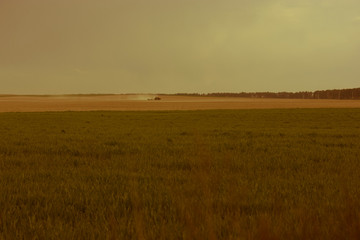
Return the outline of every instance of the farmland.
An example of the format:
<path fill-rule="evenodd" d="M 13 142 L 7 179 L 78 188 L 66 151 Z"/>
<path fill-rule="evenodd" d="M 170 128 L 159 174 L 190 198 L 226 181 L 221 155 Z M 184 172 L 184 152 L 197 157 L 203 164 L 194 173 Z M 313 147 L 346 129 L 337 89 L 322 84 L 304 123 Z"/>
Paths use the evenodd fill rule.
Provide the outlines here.
<path fill-rule="evenodd" d="M 360 125 L 360 108 L 336 109 L 321 109 L 256 109 L 189 111 L 124 111 L 0 113 L 0 239 L 360 239 L 360 234 Z"/>
<path fill-rule="evenodd" d="M 102 95 L 90 94 L 88 95 L 36 95 L 32 96 L 10 95 L 0 95 L 0 112 L 32 112 L 55 111 L 127 111 L 159 111 L 184 110 L 245 109 L 275 109 L 304 108 L 360 108 L 360 100 L 319 99 L 287 99 L 265 98 L 218 97 L 185 96 L 167 95 L 161 95 L 161 101 L 150 101 L 147 99 L 154 99 L 157 95 L 136 94 Z"/>

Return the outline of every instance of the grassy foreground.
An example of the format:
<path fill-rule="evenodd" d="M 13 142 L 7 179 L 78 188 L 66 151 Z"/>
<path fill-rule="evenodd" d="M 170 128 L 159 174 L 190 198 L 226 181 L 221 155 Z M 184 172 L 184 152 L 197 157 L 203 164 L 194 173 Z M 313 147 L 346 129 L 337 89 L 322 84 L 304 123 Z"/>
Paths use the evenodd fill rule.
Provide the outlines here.
<path fill-rule="evenodd" d="M 360 129 L 360 109 L 293 109 L 289 110 L 240 110 L 169 112 L 75 112 L 53 113 L 1 113 L 0 119 L 0 239 L 360 239 Z"/>

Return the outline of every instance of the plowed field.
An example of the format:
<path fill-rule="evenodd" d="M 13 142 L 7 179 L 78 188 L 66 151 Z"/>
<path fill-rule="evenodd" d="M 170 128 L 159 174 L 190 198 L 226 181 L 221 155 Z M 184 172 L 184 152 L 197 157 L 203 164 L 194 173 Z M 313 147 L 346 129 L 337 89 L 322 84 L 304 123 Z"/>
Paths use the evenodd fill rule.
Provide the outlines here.
<path fill-rule="evenodd" d="M 155 97 L 150 95 L 84 95 L 82 96 L 72 95 L 70 96 L 0 96 L 0 112 L 30 112 L 53 111 L 84 111 L 107 110 L 115 111 L 164 110 L 194 110 L 217 109 L 260 109 L 283 108 L 360 108 L 360 100 L 348 100 L 288 99 L 264 99 L 244 98 L 210 97 L 165 96 L 161 96 L 161 101 L 147 100 Z"/>

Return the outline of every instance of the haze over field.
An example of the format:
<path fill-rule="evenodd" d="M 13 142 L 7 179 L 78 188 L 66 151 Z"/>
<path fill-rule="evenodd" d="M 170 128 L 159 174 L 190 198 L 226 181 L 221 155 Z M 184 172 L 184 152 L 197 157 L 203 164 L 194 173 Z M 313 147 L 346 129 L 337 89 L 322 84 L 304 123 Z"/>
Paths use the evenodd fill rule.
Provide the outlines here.
<path fill-rule="evenodd" d="M 0 94 L 122 93 L 135 92 L 146 93 L 268 91 L 296 91 L 358 87 L 360 71 L 360 0 L 225 0 L 221 1 L 209 0 L 102 0 L 64 0 L 60 1 L 38 0 L 0 0 Z"/>

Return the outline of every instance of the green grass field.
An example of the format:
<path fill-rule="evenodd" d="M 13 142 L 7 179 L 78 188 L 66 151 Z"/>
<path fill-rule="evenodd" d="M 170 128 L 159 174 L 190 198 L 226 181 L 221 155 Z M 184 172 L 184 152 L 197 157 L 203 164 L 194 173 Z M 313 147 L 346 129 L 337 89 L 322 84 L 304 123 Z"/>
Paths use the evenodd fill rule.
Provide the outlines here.
<path fill-rule="evenodd" d="M 76 112 L 48 113 L 0 113 L 0 239 L 360 239 L 360 129 L 360 109 L 292 109 L 288 110 L 247 110 L 144 112 Z"/>

